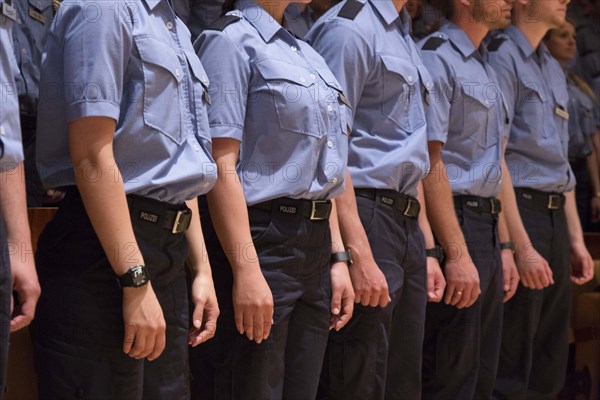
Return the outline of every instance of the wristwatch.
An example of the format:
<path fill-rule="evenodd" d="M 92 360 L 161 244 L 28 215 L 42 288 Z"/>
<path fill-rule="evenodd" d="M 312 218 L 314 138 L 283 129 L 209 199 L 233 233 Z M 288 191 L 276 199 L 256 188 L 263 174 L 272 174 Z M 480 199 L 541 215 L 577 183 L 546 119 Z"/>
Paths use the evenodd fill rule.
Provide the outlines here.
<path fill-rule="evenodd" d="M 432 248 L 426 249 L 426 256 L 429 257 L 437 259 L 440 264 L 442 264 L 444 257 L 445 256 L 444 251 L 441 246 L 435 244 L 434 248 Z"/>
<path fill-rule="evenodd" d="M 346 262 L 350 266 L 353 262 L 351 251 L 348 248 L 348 250 L 340 252 L 332 253 L 331 256 L 330 263 L 333 264 L 339 262 Z"/>
<path fill-rule="evenodd" d="M 126 273 L 118 277 L 118 281 L 122 289 L 123 288 L 128 287 L 137 288 L 142 287 L 150 281 L 147 269 L 144 265 L 137 265 L 128 270 Z"/>

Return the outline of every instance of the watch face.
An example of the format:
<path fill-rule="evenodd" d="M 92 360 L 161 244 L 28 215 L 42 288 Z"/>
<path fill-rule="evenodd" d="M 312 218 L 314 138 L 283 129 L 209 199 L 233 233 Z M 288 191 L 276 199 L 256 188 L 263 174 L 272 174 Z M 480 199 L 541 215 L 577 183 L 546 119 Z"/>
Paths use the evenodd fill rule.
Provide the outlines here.
<path fill-rule="evenodd" d="M 143 267 L 139 266 L 131 270 L 131 275 L 133 283 L 136 286 L 142 285 L 146 280 L 146 275 L 144 272 Z"/>

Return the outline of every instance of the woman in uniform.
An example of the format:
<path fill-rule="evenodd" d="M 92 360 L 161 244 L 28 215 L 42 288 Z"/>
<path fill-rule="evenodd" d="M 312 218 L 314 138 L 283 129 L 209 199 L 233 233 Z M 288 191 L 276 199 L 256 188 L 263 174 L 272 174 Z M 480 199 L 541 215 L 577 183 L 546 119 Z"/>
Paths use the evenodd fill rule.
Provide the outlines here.
<path fill-rule="evenodd" d="M 315 399 L 329 329 L 340 329 L 350 318 L 353 306 L 353 293 L 348 273 L 348 255 L 343 251 L 333 198 L 342 192 L 346 173 L 348 108 L 344 95 L 322 58 L 306 44 L 281 27 L 283 12 L 289 1 L 240 0 L 235 8 L 202 33 L 195 46 L 211 81 L 209 119 L 213 141 L 213 154 L 220 174 L 214 189 L 206 197 L 212 221 L 204 220 L 207 244 L 221 310 L 220 330 L 211 346 L 199 349 L 192 357 L 192 370 L 199 398 L 248 399 Z"/>
<path fill-rule="evenodd" d="M 38 162 L 45 187 L 65 189 L 67 194 L 58 212 L 41 235 L 36 260 L 43 292 L 34 329 L 35 359 L 41 399 L 189 399 L 188 344 L 196 345 L 214 335 L 218 310 L 209 264 L 202 257 L 204 249 L 196 198 L 213 187 L 216 177 L 204 100 L 208 83 L 202 66 L 193 49 L 189 32 L 176 16 L 169 0 L 83 2 L 64 0 L 47 39 L 42 69 L 38 140 Z M 192 297 L 195 304 L 192 329 L 188 332 L 188 303 L 184 263 L 193 271 Z"/>
<path fill-rule="evenodd" d="M 577 207 L 584 230 L 590 227 L 591 223 L 600 221 L 600 167 L 595 149 L 593 145 L 594 136 L 600 135 L 600 130 L 596 123 L 594 112 L 598 109 L 596 105 L 597 99 L 592 89 L 587 85 L 583 79 L 567 67 L 576 55 L 576 30 L 573 22 L 568 19 L 561 28 L 549 31 L 544 40 L 553 57 L 559 62 L 563 69 L 567 78 L 567 86 L 569 94 L 569 160 L 577 181 L 576 190 Z"/>

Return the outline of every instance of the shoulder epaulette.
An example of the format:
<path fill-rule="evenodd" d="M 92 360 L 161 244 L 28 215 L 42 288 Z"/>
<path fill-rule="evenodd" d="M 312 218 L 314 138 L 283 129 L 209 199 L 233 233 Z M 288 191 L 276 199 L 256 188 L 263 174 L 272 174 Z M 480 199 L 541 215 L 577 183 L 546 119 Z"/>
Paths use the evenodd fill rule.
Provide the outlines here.
<path fill-rule="evenodd" d="M 361 10 L 365 4 L 355 0 L 347 0 L 347 1 L 337 14 L 337 16 L 351 20 L 354 20 Z"/>
<path fill-rule="evenodd" d="M 446 40 L 445 38 L 439 36 L 435 36 L 430 38 L 429 38 L 425 44 L 423 45 L 422 50 L 429 50 L 434 51 L 438 49 Z"/>
<path fill-rule="evenodd" d="M 497 37 L 492 40 L 487 47 L 488 52 L 496 52 L 507 39 L 503 37 Z"/>
<path fill-rule="evenodd" d="M 224 15 L 212 23 L 207 29 L 208 30 L 213 30 L 222 31 L 229 25 L 240 20 L 241 19 L 239 16 L 235 15 Z"/>

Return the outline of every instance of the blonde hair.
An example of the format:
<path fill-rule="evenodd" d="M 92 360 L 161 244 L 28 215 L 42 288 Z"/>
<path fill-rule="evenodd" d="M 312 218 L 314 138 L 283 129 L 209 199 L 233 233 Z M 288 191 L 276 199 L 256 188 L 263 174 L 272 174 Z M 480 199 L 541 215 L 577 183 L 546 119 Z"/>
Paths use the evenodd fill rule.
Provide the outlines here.
<path fill-rule="evenodd" d="M 596 95 L 591 87 L 584 80 L 571 70 L 564 70 L 567 77 L 573 81 L 577 87 L 595 102 L 597 101 Z"/>

